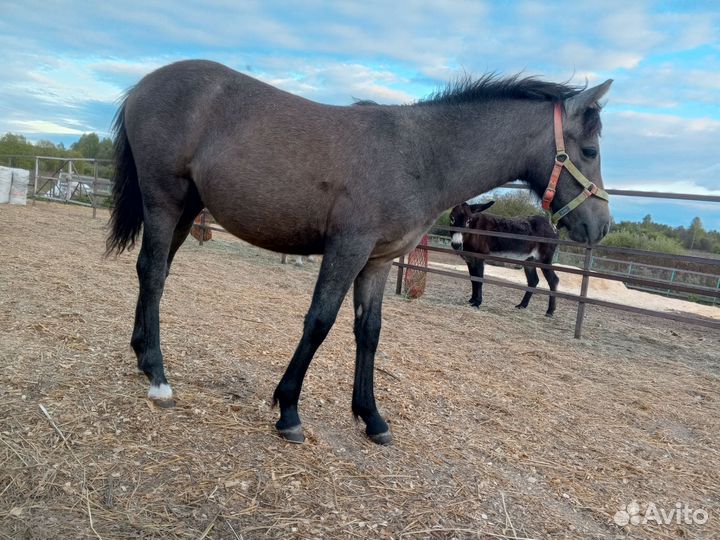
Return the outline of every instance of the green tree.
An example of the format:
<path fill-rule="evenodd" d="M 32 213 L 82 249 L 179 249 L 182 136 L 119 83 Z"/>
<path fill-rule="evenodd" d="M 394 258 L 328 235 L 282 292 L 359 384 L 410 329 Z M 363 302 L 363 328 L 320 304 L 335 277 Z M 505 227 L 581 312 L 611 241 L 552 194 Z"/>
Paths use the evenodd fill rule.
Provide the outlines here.
<path fill-rule="evenodd" d="M 95 132 L 82 135 L 79 140 L 71 145 L 70 149 L 79 152 L 80 156 L 86 158 L 97 158 L 100 148 L 100 141 L 98 136 Z"/>
<path fill-rule="evenodd" d="M 113 159 L 113 143 L 111 139 L 106 137 L 101 140 L 98 147 L 98 151 L 96 157 L 99 159 Z"/>
<path fill-rule="evenodd" d="M 705 235 L 705 231 L 703 227 L 701 219 L 699 217 L 695 217 L 692 221 L 690 227 L 688 236 L 689 238 L 689 246 L 686 246 L 690 249 L 694 249 L 696 243 L 702 240 Z"/>

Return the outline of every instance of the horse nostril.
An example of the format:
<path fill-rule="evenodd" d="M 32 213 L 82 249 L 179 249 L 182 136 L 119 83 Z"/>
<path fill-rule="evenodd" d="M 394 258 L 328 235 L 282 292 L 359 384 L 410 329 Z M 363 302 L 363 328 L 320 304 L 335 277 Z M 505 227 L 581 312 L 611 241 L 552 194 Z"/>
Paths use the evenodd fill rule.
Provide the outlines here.
<path fill-rule="evenodd" d="M 609 223 L 606 223 L 603 227 L 602 232 L 602 236 L 603 238 L 608 234 L 609 230 Z"/>

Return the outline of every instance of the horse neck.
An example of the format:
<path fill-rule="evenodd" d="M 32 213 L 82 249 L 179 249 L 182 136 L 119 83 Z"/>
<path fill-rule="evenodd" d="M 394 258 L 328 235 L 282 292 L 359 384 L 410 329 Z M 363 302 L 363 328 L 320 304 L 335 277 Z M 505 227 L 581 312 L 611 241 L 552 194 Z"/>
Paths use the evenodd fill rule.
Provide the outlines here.
<path fill-rule="evenodd" d="M 522 179 L 533 182 L 528 173 L 547 163 L 551 167 L 553 154 L 552 137 L 552 106 L 550 102 L 505 99 L 474 104 L 454 105 L 438 105 L 428 104 L 417 107 L 419 128 L 424 140 L 418 142 L 422 161 L 421 168 L 425 174 L 420 175 L 429 191 L 440 195 L 437 201 L 438 212 L 513 180 Z"/>

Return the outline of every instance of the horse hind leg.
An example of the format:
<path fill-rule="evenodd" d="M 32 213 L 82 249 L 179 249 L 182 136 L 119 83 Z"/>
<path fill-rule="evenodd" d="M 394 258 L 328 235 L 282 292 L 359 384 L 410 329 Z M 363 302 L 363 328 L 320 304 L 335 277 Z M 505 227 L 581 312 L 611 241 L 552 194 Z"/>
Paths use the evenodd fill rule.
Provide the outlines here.
<path fill-rule="evenodd" d="M 185 202 L 183 212 L 174 230 L 170 250 L 167 261 L 167 273 L 169 273 L 172 262 L 177 251 L 184 242 L 189 234 L 194 224 L 195 219 L 204 207 L 204 205 L 194 184 L 191 183 Z"/>
<path fill-rule="evenodd" d="M 160 347 L 159 308 L 171 257 L 188 234 L 181 234 L 189 227 L 184 222 L 179 230 L 186 206 L 188 188 L 190 181 L 186 179 L 177 179 L 177 184 L 173 184 L 174 191 L 153 196 L 154 204 L 144 204 L 144 219 L 142 243 L 136 266 L 139 282 L 139 293 L 134 331 L 131 343 L 136 353 L 139 367 L 151 381 L 148 397 L 161 406 L 174 406 L 172 390 L 165 376 L 162 353 Z M 186 189 L 178 189 L 179 184 Z"/>
<path fill-rule="evenodd" d="M 190 232 L 195 218 L 204 206 L 193 184 L 191 184 L 190 189 L 186 198 L 182 214 L 174 230 L 167 260 L 166 271 L 166 279 L 169 274 L 171 265 L 175 255 L 180 246 L 183 244 Z M 140 365 L 141 353 L 144 348 L 144 330 L 142 305 L 140 299 L 140 294 L 138 296 L 135 313 L 135 319 L 133 331 L 131 339 L 131 345 L 136 355 L 138 373 L 145 374 Z"/>

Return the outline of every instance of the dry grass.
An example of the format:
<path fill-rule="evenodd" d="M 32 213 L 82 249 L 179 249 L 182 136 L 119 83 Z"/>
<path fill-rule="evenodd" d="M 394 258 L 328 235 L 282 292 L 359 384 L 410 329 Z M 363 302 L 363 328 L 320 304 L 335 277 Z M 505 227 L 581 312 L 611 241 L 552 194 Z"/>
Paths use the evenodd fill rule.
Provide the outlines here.
<path fill-rule="evenodd" d="M 349 415 L 354 349 L 350 307 L 345 303 L 336 326 L 314 360 L 306 381 L 301 406 L 308 442 L 299 448 L 275 437 L 269 399 L 298 338 L 317 268 L 279 265 L 279 257 L 221 235 L 201 248 L 190 240 L 177 257 L 164 297 L 161 318 L 167 370 L 179 401 L 175 410 L 156 409 L 144 398 L 148 383 L 137 375 L 128 343 L 136 292 L 133 254 L 103 261 L 104 220 L 91 220 L 89 210 L 41 203 L 32 208 L 0 206 L 0 538 L 355 538 L 594 537 L 710 538 L 720 536 L 720 440 L 719 338 L 709 331 L 590 308 L 583 342 L 572 340 L 573 306 L 560 302 L 555 320 L 544 319 L 545 299 L 535 299 L 528 311 L 513 310 L 518 292 L 489 288 L 481 312 L 465 307 L 466 283 L 431 276 L 424 299 L 410 302 L 390 294 L 394 284 L 389 282 L 375 391 L 395 436 L 395 446 L 384 448 L 369 443 Z M 678 501 L 710 512 L 708 524 L 617 527 L 611 519 L 620 506 L 634 500 L 672 509 Z"/>

